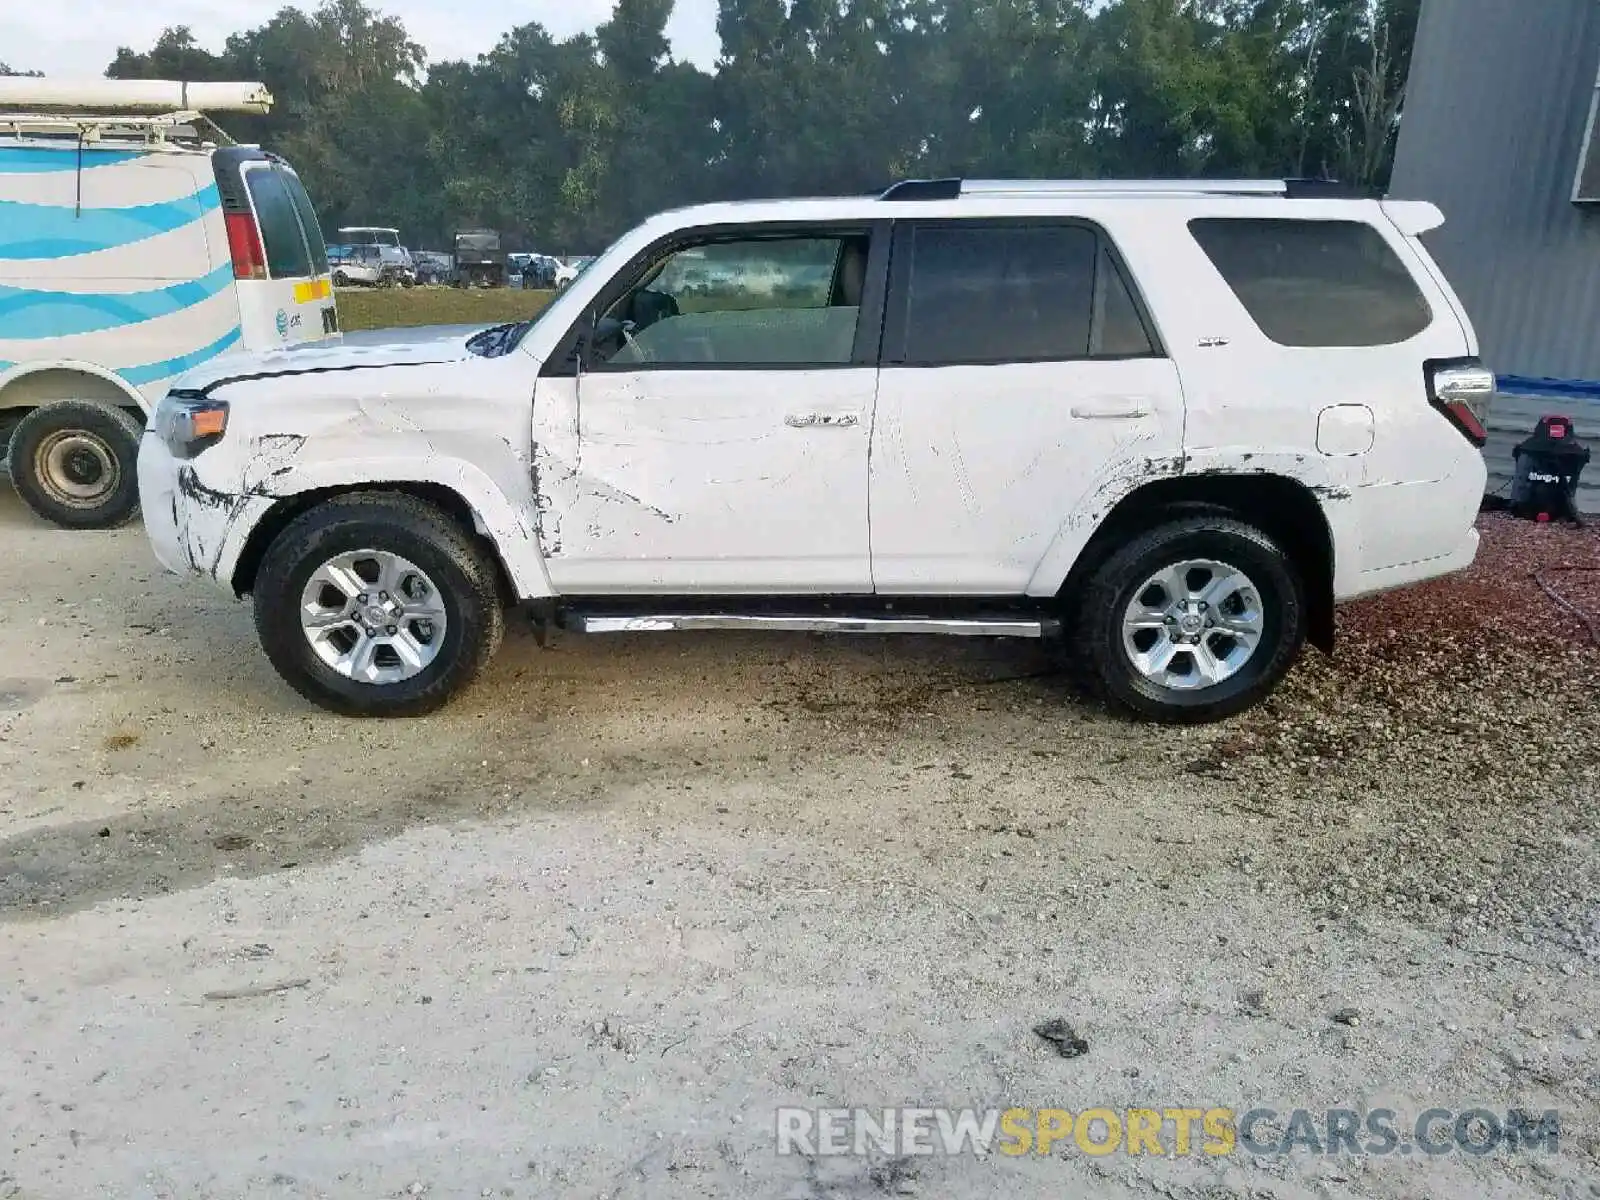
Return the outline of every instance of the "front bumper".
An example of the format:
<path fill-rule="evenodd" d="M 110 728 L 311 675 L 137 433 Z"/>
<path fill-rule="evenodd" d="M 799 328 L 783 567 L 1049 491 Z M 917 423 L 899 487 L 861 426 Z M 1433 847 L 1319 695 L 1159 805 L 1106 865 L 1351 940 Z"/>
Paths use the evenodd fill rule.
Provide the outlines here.
<path fill-rule="evenodd" d="M 200 460 L 179 460 L 155 433 L 147 431 L 141 440 L 138 462 L 138 479 L 144 525 L 157 560 L 171 573 L 207 577 L 231 592 L 233 575 L 250 532 L 273 503 L 270 498 L 247 494 L 233 494 L 208 486 L 199 468 Z"/>

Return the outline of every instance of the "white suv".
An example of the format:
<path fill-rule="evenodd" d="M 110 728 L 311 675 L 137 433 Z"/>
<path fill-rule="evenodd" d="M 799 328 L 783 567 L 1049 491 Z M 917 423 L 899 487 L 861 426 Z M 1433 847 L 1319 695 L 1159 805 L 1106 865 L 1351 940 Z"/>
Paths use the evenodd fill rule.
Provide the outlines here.
<path fill-rule="evenodd" d="M 1493 390 L 1467 316 L 1418 239 L 1443 220 L 1432 204 L 1343 198 L 1313 183 L 914 182 L 874 198 L 724 204 L 662 214 L 624 237 L 534 322 L 405 345 L 294 351 L 223 363 L 187 376 L 159 407 L 141 446 L 139 477 L 149 532 L 161 562 L 253 598 L 262 645 L 287 682 L 316 703 L 346 714 L 399 715 L 427 712 L 467 685 L 496 649 L 507 604 L 523 604 L 539 622 L 588 633 L 749 628 L 1066 638 L 1110 697 L 1148 718 L 1194 722 L 1238 712 L 1273 688 L 1307 640 L 1331 650 L 1335 602 L 1459 570 L 1472 563 L 1485 473 L 1476 414 Z"/>

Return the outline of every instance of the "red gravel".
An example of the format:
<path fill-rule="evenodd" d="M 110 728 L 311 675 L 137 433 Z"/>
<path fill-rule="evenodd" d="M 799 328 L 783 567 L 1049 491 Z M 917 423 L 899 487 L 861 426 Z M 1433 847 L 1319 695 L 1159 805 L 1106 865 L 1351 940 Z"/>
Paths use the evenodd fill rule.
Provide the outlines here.
<path fill-rule="evenodd" d="M 1600 630 L 1600 527 L 1540 524 L 1500 514 L 1484 514 L 1477 523 L 1483 540 L 1476 563 L 1468 571 L 1425 584 L 1356 602 L 1340 609 L 1340 639 L 1386 643 L 1403 631 L 1411 640 L 1421 630 L 1449 637 L 1483 631 L 1523 644 L 1558 640 L 1567 645 L 1594 645 L 1593 633 L 1580 615 L 1564 608 L 1541 587 L 1539 579 Z"/>

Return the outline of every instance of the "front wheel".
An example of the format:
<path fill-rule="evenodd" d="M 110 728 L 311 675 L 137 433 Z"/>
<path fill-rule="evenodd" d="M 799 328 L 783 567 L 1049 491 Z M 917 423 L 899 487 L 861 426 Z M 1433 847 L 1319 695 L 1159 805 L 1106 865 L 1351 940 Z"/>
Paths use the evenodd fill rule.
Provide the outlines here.
<path fill-rule="evenodd" d="M 58 401 L 36 408 L 20 421 L 11 435 L 9 454 L 10 474 L 19 496 L 36 514 L 66 529 L 109 529 L 130 521 L 140 510 L 136 466 L 142 428 L 133 415 L 113 405 L 94 401 Z"/>
<path fill-rule="evenodd" d="M 271 543 L 253 588 L 255 617 L 262 646 L 279 674 L 299 693 L 320 706 L 344 715 L 382 717 L 419 716 L 442 706 L 477 677 L 497 647 L 504 628 L 494 566 L 481 547 L 437 508 L 409 496 L 374 492 L 334 499 L 298 517 Z"/>
<path fill-rule="evenodd" d="M 1198 723 L 1223 719 L 1254 705 L 1276 686 L 1298 655 L 1305 638 L 1305 600 L 1299 574 L 1284 552 L 1260 530 L 1226 517 L 1208 516 L 1172 521 L 1131 540 L 1100 565 L 1079 600 L 1077 623 L 1084 653 L 1097 683 L 1112 699 L 1145 718 L 1171 723 Z"/>

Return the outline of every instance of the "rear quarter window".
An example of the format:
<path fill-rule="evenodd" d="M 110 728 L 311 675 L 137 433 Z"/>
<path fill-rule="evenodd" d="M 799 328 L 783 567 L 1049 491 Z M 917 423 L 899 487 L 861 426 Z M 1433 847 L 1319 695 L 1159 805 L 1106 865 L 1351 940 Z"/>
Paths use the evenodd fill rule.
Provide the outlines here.
<path fill-rule="evenodd" d="M 1293 347 L 1368 347 L 1400 343 L 1418 335 L 1432 323 L 1432 310 L 1402 261 L 1376 229 L 1362 221 L 1237 218 L 1202 218 L 1189 222 L 1191 233 L 1263 333 L 1274 342 Z"/>

